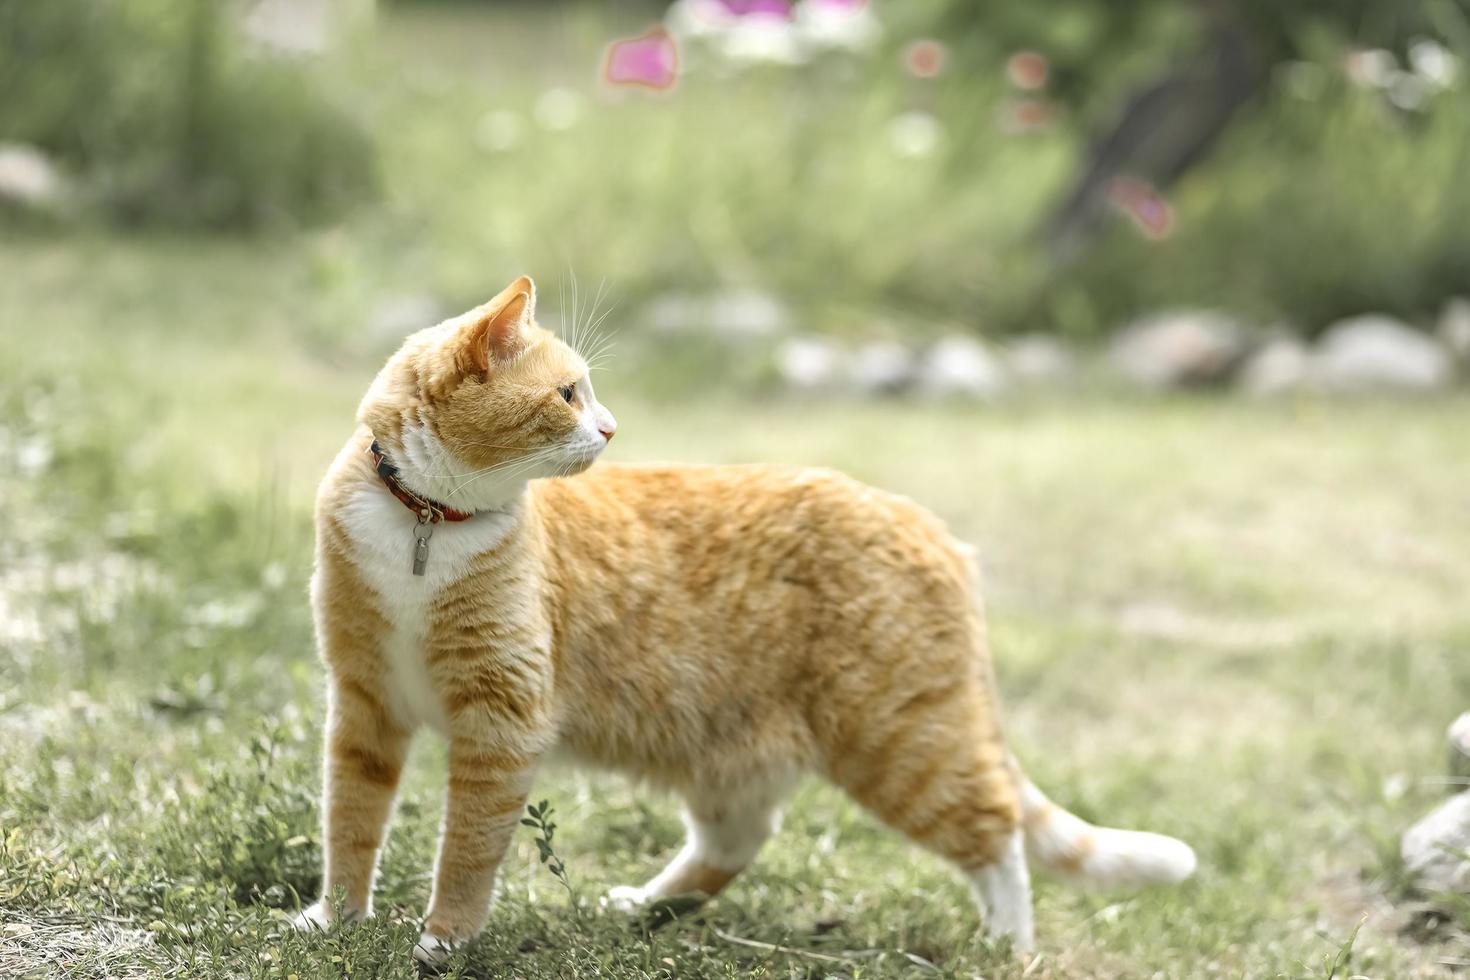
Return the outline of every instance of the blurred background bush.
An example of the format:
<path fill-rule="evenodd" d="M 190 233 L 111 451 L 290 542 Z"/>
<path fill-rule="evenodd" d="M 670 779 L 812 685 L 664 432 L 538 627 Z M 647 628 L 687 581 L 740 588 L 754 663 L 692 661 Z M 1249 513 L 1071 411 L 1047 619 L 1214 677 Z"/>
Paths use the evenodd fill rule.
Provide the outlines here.
<path fill-rule="evenodd" d="M 615 285 L 621 322 L 662 294 L 751 289 L 794 307 L 806 329 L 829 332 L 930 334 L 952 325 L 992 336 L 1040 330 L 1091 338 L 1158 308 L 1214 306 L 1311 335 L 1344 315 L 1380 310 L 1426 325 L 1466 283 L 1470 226 L 1457 218 L 1470 204 L 1470 117 L 1461 63 L 1470 29 L 1463 0 L 1275 4 L 1264 0 L 1083 0 L 982 9 L 954 0 L 862 4 L 840 0 L 766 4 L 717 0 L 622 4 L 221 0 L 6 0 L 0 10 L 0 141 L 38 150 L 65 180 L 67 221 L 265 232 L 330 227 L 350 240 L 330 273 L 467 303 L 512 269 L 573 270 Z M 665 93 L 599 82 L 604 46 L 665 19 L 682 49 L 678 87 Z"/>
<path fill-rule="evenodd" d="M 237 27 L 238 5 L 190 0 L 49 0 L 41 4 L 13 0 L 0 5 L 0 88 L 8 94 L 0 105 L 0 139 L 38 146 L 83 179 L 80 203 L 100 219 L 125 224 L 155 223 L 219 229 L 325 220 L 368 197 L 376 182 L 370 132 L 333 93 L 330 73 L 301 59 L 262 56 L 246 50 Z"/>

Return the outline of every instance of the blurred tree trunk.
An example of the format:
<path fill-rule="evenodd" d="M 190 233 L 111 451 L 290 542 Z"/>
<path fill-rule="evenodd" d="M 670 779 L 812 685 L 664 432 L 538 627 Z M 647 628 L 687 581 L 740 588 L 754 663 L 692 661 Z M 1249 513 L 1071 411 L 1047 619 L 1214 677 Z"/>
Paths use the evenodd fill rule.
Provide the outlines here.
<path fill-rule="evenodd" d="M 1055 261 L 1062 265 L 1081 254 L 1096 236 L 1108 209 L 1108 191 L 1114 179 L 1125 176 L 1145 181 L 1161 191 L 1170 186 L 1207 154 L 1241 108 L 1263 88 L 1269 73 L 1268 59 L 1244 26 L 1230 0 L 1200 0 L 1205 29 L 1202 47 L 1190 63 L 1178 66 L 1130 95 L 1114 126 L 1094 144 L 1082 172 L 1046 226 L 1045 241 Z"/>

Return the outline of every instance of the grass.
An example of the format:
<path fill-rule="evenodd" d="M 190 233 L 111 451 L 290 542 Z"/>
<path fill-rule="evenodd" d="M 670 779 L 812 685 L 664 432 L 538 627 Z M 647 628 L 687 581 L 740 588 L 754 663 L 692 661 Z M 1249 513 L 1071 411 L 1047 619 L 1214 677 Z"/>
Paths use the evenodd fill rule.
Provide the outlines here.
<path fill-rule="evenodd" d="M 651 366 L 623 356 L 598 384 L 621 423 L 615 459 L 790 460 L 833 465 L 926 502 L 983 551 L 994 646 L 1012 743 L 1040 785 L 1084 816 L 1181 835 L 1201 853 L 1199 878 L 1176 891 L 1094 895 L 1040 880 L 1036 897 L 1042 957 L 1029 977 L 1443 976 L 1470 954 L 1463 913 L 1414 932 L 1395 860 L 1397 834 L 1437 799 L 1442 727 L 1470 701 L 1468 450 L 1464 396 L 1418 402 L 1252 404 L 1229 400 L 1035 400 L 999 410 L 891 404 L 736 402 L 721 394 L 658 401 Z M 432 738 L 418 743 L 381 874 L 376 921 L 320 937 L 292 934 L 282 917 L 314 889 L 320 862 L 315 794 L 322 709 L 304 590 L 310 566 L 310 488 L 343 437 L 377 355 L 324 329 L 352 307 L 318 274 L 320 240 L 285 240 L 269 248 L 186 240 L 0 240 L 0 587 L 0 977 L 405 977 L 427 891 L 445 758 Z M 535 793 L 551 802 L 567 887 L 544 868 L 532 830 L 515 839 L 489 929 L 450 975 L 546 977 L 1021 976 L 1022 968 L 980 939 L 972 903 L 958 878 L 821 785 L 805 786 L 758 864 L 704 912 L 645 934 L 596 908 L 605 887 L 646 879 L 681 843 L 675 803 L 597 774 L 551 771 Z"/>

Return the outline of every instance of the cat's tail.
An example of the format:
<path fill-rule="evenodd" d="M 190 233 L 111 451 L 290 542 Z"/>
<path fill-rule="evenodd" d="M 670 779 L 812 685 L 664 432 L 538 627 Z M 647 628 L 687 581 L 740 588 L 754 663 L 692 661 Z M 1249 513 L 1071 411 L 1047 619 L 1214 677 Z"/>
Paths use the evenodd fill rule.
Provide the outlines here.
<path fill-rule="evenodd" d="M 1052 872 L 1071 880 L 1095 884 L 1130 886 L 1177 883 L 1191 876 L 1198 864 L 1193 850 L 1181 840 L 1159 834 L 1094 826 L 1052 802 L 1016 767 L 1022 798 L 1022 820 L 1029 859 Z"/>

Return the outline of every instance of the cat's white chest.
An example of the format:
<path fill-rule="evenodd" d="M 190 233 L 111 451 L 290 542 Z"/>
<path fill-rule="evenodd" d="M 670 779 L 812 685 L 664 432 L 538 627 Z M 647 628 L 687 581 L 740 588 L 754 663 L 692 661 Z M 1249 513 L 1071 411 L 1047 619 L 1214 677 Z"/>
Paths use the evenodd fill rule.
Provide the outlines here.
<path fill-rule="evenodd" d="M 428 725 L 442 732 L 447 730 L 447 714 L 426 668 L 425 651 L 434 599 L 441 591 L 468 574 L 476 557 L 496 547 L 514 526 L 515 513 L 481 512 L 465 522 L 434 524 L 423 575 L 413 575 L 416 518 L 400 501 L 380 487 L 368 486 L 355 491 L 337 516 L 352 545 L 351 557 L 358 572 L 374 594 L 388 626 L 381 647 L 390 672 L 387 681 L 390 708 L 409 726 Z"/>

